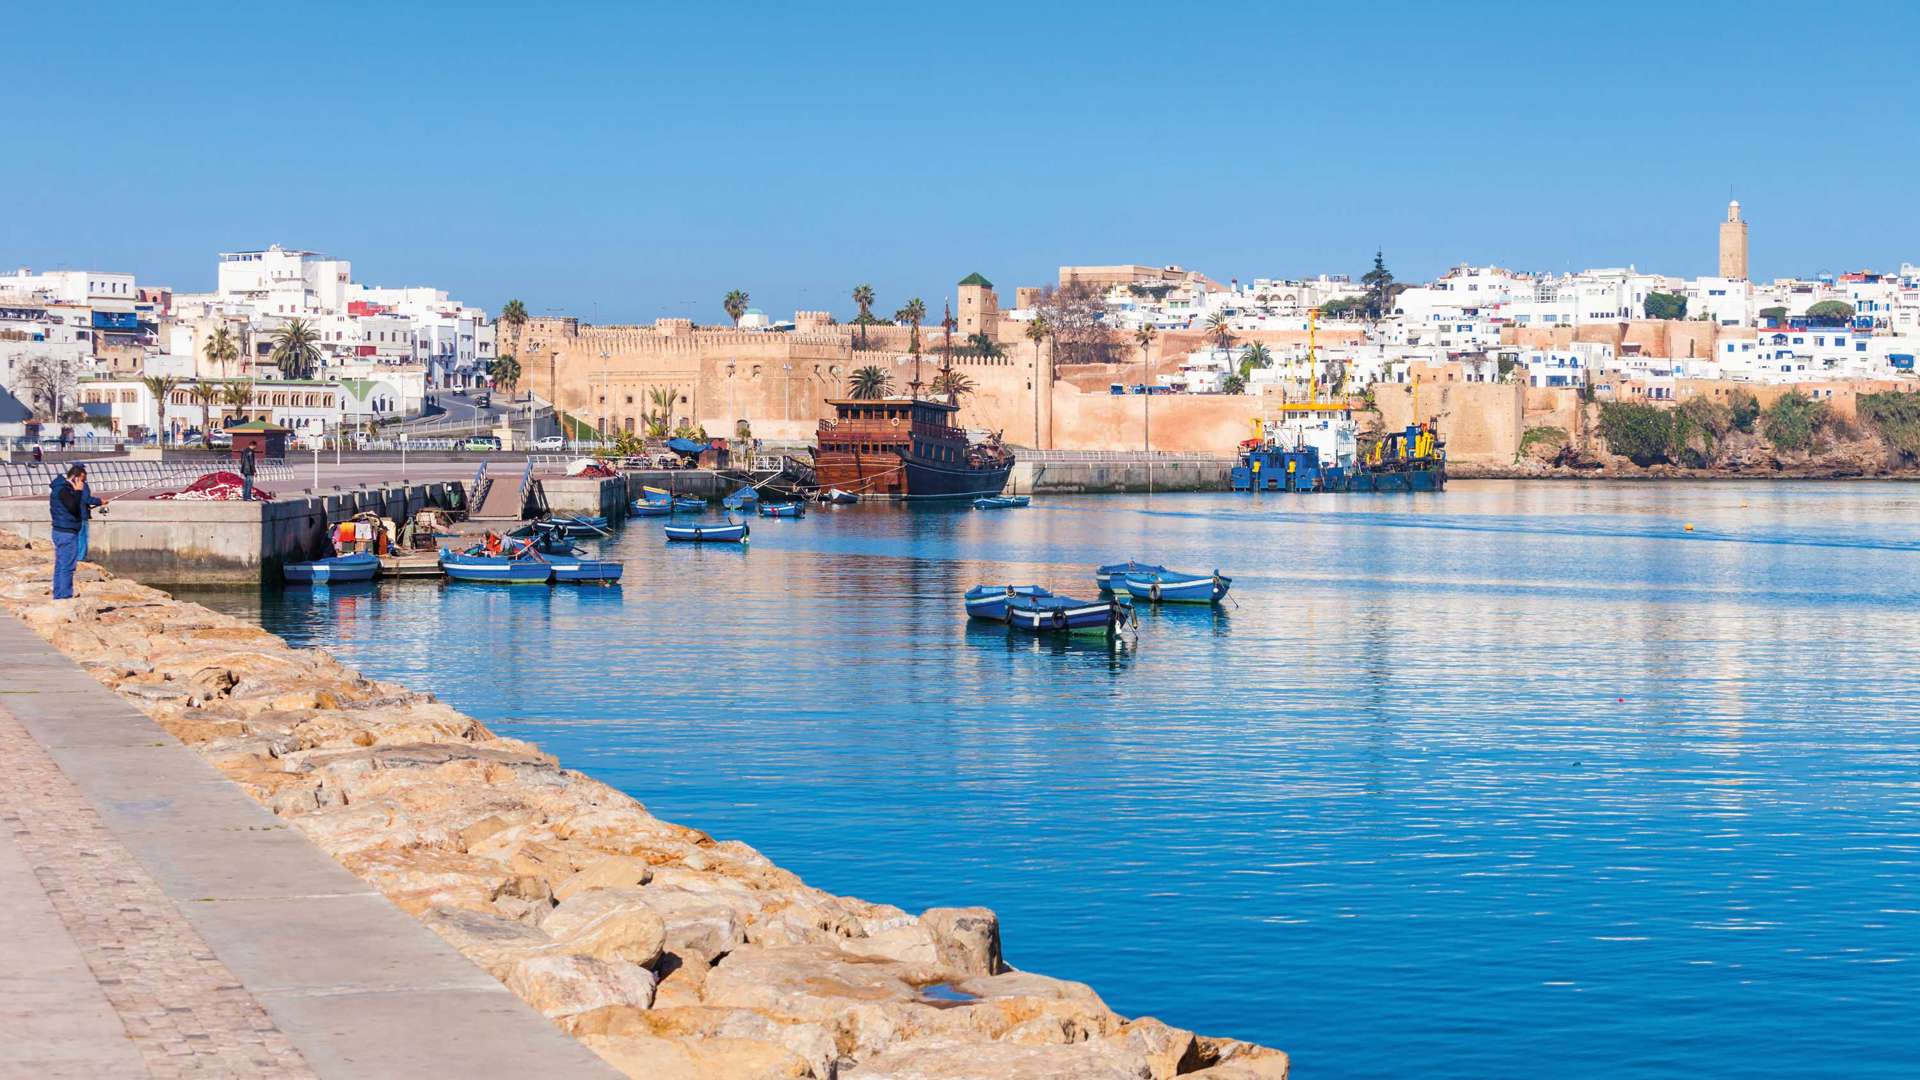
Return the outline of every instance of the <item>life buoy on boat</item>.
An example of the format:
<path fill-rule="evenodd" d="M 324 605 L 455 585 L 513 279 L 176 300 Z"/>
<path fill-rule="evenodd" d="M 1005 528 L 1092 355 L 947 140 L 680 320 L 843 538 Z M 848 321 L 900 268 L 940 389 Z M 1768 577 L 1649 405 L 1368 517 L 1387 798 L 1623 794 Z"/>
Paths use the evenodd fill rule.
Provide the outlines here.
<path fill-rule="evenodd" d="M 1152 601 L 1158 603 L 1161 598 L 1161 588 L 1160 583 L 1156 582 L 1151 584 L 1149 594 Z"/>
<path fill-rule="evenodd" d="M 890 419 L 890 426 L 897 430 L 901 424 L 900 418 L 896 416 Z"/>
<path fill-rule="evenodd" d="M 1065 627 L 1066 623 L 1066 616 L 1063 610 L 1055 609 L 1050 616 L 1051 623 L 1054 629 L 1061 629 Z"/>

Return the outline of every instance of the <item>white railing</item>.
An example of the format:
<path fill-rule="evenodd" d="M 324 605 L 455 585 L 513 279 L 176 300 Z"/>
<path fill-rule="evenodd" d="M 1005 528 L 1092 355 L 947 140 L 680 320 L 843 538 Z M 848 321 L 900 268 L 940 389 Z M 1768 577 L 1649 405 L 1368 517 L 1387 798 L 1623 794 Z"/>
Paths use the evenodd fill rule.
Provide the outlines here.
<path fill-rule="evenodd" d="M 95 461 L 87 462 L 89 487 L 98 492 L 128 492 L 151 487 L 183 487 L 210 473 L 237 470 L 237 462 L 199 463 L 141 461 Z M 0 498 L 44 496 L 56 478 L 65 474 L 69 463 L 0 463 Z M 263 462 L 256 466 L 256 482 L 294 480 L 293 466 L 283 462 Z"/>
<path fill-rule="evenodd" d="M 1220 463 L 1233 463 L 1237 460 L 1227 455 L 1198 452 L 1156 451 L 1092 451 L 1026 450 L 1015 448 L 1013 452 L 1017 461 L 1028 463 L 1136 463 L 1150 460 L 1157 463 L 1169 462 Z"/>

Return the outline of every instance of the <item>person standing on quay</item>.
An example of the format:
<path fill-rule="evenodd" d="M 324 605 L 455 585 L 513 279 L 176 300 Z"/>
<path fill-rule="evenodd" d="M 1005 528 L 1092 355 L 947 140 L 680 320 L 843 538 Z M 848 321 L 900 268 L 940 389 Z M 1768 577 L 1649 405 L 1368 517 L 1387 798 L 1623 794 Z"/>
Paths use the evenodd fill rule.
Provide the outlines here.
<path fill-rule="evenodd" d="M 240 463 L 240 471 L 243 482 L 243 501 L 252 501 L 253 495 L 254 478 L 256 469 L 254 448 L 250 444 L 242 451 Z"/>
<path fill-rule="evenodd" d="M 51 485 L 49 503 L 55 555 L 52 586 L 52 595 L 55 600 L 73 597 L 73 579 L 84 504 L 82 493 L 85 484 L 84 469 L 76 464 L 63 476 L 55 479 Z"/>
<path fill-rule="evenodd" d="M 76 563 L 86 561 L 89 551 L 90 523 L 94 508 L 99 507 L 102 513 L 106 513 L 103 500 L 93 496 L 86 475 L 86 465 L 82 463 L 74 466 L 81 471 L 81 523 L 77 538 Z"/>

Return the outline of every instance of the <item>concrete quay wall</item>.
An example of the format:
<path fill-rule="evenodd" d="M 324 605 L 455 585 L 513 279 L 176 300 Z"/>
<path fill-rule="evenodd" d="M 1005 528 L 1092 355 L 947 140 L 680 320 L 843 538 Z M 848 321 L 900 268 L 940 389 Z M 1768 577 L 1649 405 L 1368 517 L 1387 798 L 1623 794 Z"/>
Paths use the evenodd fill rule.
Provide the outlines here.
<path fill-rule="evenodd" d="M 1009 494 L 1169 492 L 1229 490 L 1233 461 L 1225 458 L 1160 461 L 1115 459 L 1079 461 L 1017 460 L 1008 482 Z"/>
<path fill-rule="evenodd" d="M 284 564 L 325 556 L 330 526 L 362 512 L 376 512 L 400 522 L 429 505 L 452 506 L 455 491 L 465 505 L 463 484 L 456 482 L 388 486 L 258 502 L 125 499 L 112 501 L 104 514 L 96 512 L 89 529 L 89 560 L 120 574 L 159 584 L 242 583 L 277 580 Z M 37 539 L 51 539 L 48 510 L 44 499 L 0 500 L 0 527 Z"/>

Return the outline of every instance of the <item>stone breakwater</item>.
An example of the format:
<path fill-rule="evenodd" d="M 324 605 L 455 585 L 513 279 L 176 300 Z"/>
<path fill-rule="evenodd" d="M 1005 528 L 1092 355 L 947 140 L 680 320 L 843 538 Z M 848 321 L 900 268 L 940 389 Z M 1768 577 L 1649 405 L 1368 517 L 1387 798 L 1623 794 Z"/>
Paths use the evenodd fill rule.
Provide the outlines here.
<path fill-rule="evenodd" d="M 655 818 L 637 801 L 414 690 L 365 678 L 321 650 L 297 650 L 258 627 L 83 564 L 72 600 L 50 600 L 51 546 L 0 531 L 0 605 L 221 770 L 226 776 L 615 1067 L 637 1078 L 810 1077 L 816 1080 L 942 1080 L 962 1077 L 1283 1080 L 1289 1061 L 1280 1051 L 1116 1015 L 1088 986 L 1012 969 L 1003 961 L 997 917 L 985 908 L 932 909 L 918 914 L 813 889 L 748 846 Z"/>

